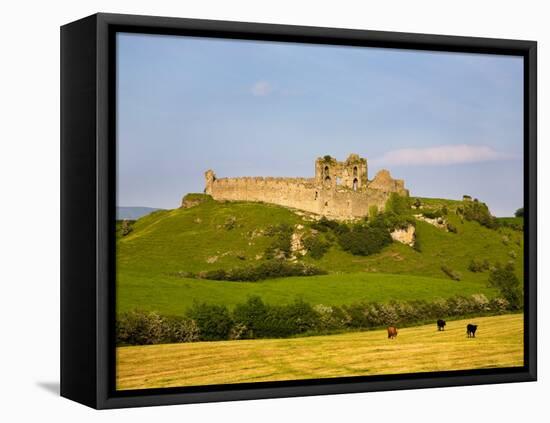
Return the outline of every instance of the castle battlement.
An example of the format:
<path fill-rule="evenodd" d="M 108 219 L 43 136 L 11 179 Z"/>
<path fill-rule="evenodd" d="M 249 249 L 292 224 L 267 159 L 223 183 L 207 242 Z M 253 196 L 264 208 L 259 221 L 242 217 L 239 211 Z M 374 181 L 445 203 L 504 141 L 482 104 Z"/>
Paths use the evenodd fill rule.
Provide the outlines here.
<path fill-rule="evenodd" d="M 400 195 L 409 195 L 403 180 L 393 179 L 388 170 L 380 170 L 372 180 L 368 179 L 367 159 L 351 153 L 346 160 L 341 162 L 329 156 L 320 157 L 315 160 L 315 176 L 311 178 L 259 177 L 232 177 L 217 178 L 213 170 L 205 171 L 206 186 L 204 191 L 216 200 L 266 202 L 294 208 L 337 219 L 350 219 L 366 216 L 373 205 L 382 211 L 391 193 L 395 192 Z"/>

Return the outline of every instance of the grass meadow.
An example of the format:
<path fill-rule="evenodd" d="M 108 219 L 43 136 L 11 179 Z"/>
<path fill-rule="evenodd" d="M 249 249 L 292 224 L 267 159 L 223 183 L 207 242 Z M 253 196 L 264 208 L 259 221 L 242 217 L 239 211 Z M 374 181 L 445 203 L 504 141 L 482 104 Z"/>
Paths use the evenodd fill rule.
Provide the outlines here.
<path fill-rule="evenodd" d="M 376 375 L 523 366 L 523 314 L 511 314 L 501 316 L 474 318 L 463 320 L 449 321 L 445 331 L 438 332 L 435 324 L 400 329 L 397 339 L 388 340 L 386 330 L 348 333 L 336 335 L 281 339 L 226 341 L 123 347 L 117 348 L 117 389 L 121 390 L 254 382 L 294 380 L 352 376 Z M 469 322 L 479 325 L 475 339 L 466 337 L 465 328 Z"/>

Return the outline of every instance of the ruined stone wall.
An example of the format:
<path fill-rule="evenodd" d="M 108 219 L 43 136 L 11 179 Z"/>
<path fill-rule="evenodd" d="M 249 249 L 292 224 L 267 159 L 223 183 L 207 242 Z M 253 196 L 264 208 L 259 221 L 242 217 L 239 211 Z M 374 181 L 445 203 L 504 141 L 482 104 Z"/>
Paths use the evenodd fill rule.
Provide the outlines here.
<path fill-rule="evenodd" d="M 346 188 L 326 189 L 317 185 L 313 178 L 277 178 L 245 177 L 243 178 L 227 178 L 215 179 L 208 183 L 205 192 L 210 195 L 216 200 L 247 201 L 271 203 L 302 210 L 336 219 L 349 219 L 361 217 L 368 215 L 369 209 L 373 205 L 377 206 L 379 210 L 383 210 L 389 194 L 382 191 L 365 188 L 359 193 Z"/>
<path fill-rule="evenodd" d="M 349 219 L 367 216 L 371 207 L 375 206 L 381 211 L 392 192 L 407 196 L 409 191 L 404 188 L 404 181 L 393 179 L 387 170 L 380 170 L 372 181 L 367 180 L 367 161 L 352 153 L 345 162 L 339 162 L 329 156 L 317 159 L 314 178 L 243 177 L 237 178 L 217 178 L 212 169 L 205 172 L 206 185 L 205 192 L 217 200 L 265 202 L 298 209 L 336 219 Z"/>
<path fill-rule="evenodd" d="M 210 195 L 216 200 L 249 201 L 271 203 L 301 209 L 315 213 L 319 212 L 318 203 L 319 193 L 316 189 L 313 178 L 299 178 L 243 177 L 241 178 L 225 178 L 215 179 L 209 184 L 207 180 L 207 188 L 205 192 Z"/>

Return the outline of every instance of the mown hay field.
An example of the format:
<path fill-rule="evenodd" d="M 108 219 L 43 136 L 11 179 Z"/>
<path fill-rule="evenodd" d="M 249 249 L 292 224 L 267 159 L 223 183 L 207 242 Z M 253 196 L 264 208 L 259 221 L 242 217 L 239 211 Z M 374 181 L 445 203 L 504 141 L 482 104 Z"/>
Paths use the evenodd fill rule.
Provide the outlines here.
<path fill-rule="evenodd" d="M 254 382 L 390 374 L 523 366 L 523 314 L 513 314 L 490 317 L 471 318 L 466 320 L 448 321 L 446 331 L 438 332 L 435 324 L 400 329 L 397 339 L 388 340 L 386 330 L 381 330 L 299 338 L 208 342 L 122 347 L 117 348 L 117 390 Z M 465 328 L 468 323 L 479 324 L 476 338 L 467 338 Z"/>

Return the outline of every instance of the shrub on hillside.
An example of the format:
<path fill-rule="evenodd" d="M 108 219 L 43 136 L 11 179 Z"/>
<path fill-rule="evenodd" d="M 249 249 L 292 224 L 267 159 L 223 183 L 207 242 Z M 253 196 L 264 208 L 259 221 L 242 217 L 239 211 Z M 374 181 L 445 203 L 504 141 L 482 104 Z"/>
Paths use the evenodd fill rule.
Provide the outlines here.
<path fill-rule="evenodd" d="M 283 224 L 268 227 L 265 232 L 266 235 L 274 238 L 269 247 L 265 251 L 265 255 L 267 259 L 278 258 L 289 258 L 291 255 L 291 239 L 293 231 L 292 226 L 283 223 Z"/>
<path fill-rule="evenodd" d="M 343 233 L 338 236 L 338 240 L 341 247 L 344 251 L 347 251 L 354 255 L 365 256 L 380 252 L 385 246 L 391 244 L 392 240 L 389 232 L 385 227 L 356 225 L 348 232 Z"/>
<path fill-rule="evenodd" d="M 229 216 L 225 221 L 223 227 L 224 225 L 224 229 L 229 230 L 235 229 L 237 220 L 235 216 Z"/>
<path fill-rule="evenodd" d="M 338 221 L 333 220 L 329 220 L 324 215 L 320 220 L 315 222 L 311 224 L 311 228 L 312 228 L 321 232 L 326 232 L 330 230 L 334 230 L 340 225 Z"/>
<path fill-rule="evenodd" d="M 400 215 L 406 214 L 410 211 L 411 207 L 411 200 L 409 196 L 404 196 L 398 194 L 394 192 L 390 194 L 390 195 L 385 205 L 384 210 L 386 212 L 391 212 Z"/>
<path fill-rule="evenodd" d="M 438 219 L 442 217 L 443 215 L 441 211 L 442 210 L 427 210 L 422 212 L 422 216 L 429 219 Z"/>
<path fill-rule="evenodd" d="M 478 201 L 476 198 L 474 201 L 467 201 L 463 202 L 463 214 L 465 219 L 469 221 L 476 221 L 482 225 L 490 229 L 495 229 L 498 227 L 498 223 L 495 217 L 492 216 L 486 204 Z"/>
<path fill-rule="evenodd" d="M 518 209 L 517 209 L 515 213 L 514 212 L 515 217 L 524 217 L 524 209 L 523 207 Z"/>
<path fill-rule="evenodd" d="M 385 212 L 378 215 L 377 218 L 370 222 L 370 227 L 375 227 L 384 228 L 390 231 L 398 229 L 405 229 L 411 226 L 416 226 L 416 221 L 413 216 L 407 215 L 399 215 L 392 212 Z"/>
<path fill-rule="evenodd" d="M 133 230 L 133 228 L 130 221 L 126 219 L 122 221 L 121 228 L 121 232 L 122 236 L 126 236 L 132 232 Z"/>
<path fill-rule="evenodd" d="M 307 250 L 311 257 L 315 259 L 319 259 L 323 257 L 326 252 L 327 252 L 331 245 L 329 242 L 325 241 L 318 236 L 310 236 L 302 240 L 305 249 Z"/>
<path fill-rule="evenodd" d="M 523 220 L 522 218 L 497 218 L 497 223 L 499 228 L 509 228 L 516 231 L 523 231 L 524 227 Z"/>
<path fill-rule="evenodd" d="M 414 243 L 412 248 L 416 251 L 420 253 L 422 252 L 422 243 L 421 238 L 419 234 L 418 230 L 416 230 L 414 236 Z"/>
<path fill-rule="evenodd" d="M 447 226 L 447 231 L 451 233 L 456 233 L 458 232 L 457 227 L 450 223 L 447 223 L 446 228 Z"/>
<path fill-rule="evenodd" d="M 480 260 L 472 259 L 469 264 L 468 266 L 468 270 L 475 273 L 476 272 L 481 272 L 489 270 L 490 266 L 490 262 L 486 259 L 484 260 Z"/>
<path fill-rule="evenodd" d="M 195 321 L 198 327 L 200 340 L 207 341 L 228 339 L 232 326 L 232 321 L 231 316 L 226 306 L 201 303 L 195 303 L 187 312 L 187 317 Z"/>
<path fill-rule="evenodd" d="M 372 219 L 376 218 L 379 213 L 379 211 L 378 206 L 374 205 L 373 205 L 369 207 L 368 212 L 368 219 Z"/>
<path fill-rule="evenodd" d="M 272 260 L 258 265 L 239 268 L 234 268 L 229 270 L 219 269 L 202 272 L 198 274 L 186 273 L 185 277 L 193 277 L 203 279 L 233 281 L 246 281 L 253 282 L 261 280 L 284 277 L 299 276 L 311 276 L 327 274 L 327 272 L 313 265 L 302 263 L 290 263 L 280 260 Z"/>
<path fill-rule="evenodd" d="M 462 280 L 461 279 L 461 274 L 445 265 L 443 265 L 442 264 L 441 269 L 447 276 L 453 280 L 458 281 Z"/>
<path fill-rule="evenodd" d="M 509 263 L 503 266 L 498 262 L 489 274 L 489 284 L 490 286 L 498 289 L 502 297 L 509 303 L 509 307 L 514 310 L 520 309 L 523 305 L 523 294 L 519 280 L 515 274 L 513 265 Z"/>

